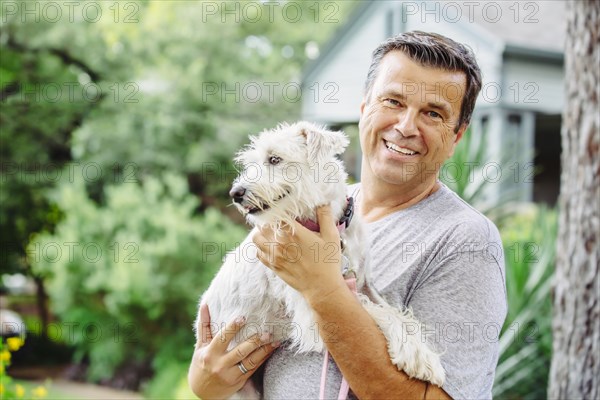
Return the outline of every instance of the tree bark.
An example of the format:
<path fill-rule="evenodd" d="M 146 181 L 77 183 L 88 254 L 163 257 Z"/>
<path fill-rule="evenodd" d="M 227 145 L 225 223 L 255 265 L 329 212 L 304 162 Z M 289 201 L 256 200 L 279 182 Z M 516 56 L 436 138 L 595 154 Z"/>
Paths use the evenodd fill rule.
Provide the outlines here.
<path fill-rule="evenodd" d="M 50 321 L 50 315 L 48 305 L 48 297 L 45 288 L 44 282 L 42 278 L 36 276 L 32 276 L 36 286 L 36 300 L 40 322 L 41 328 L 39 336 L 43 338 L 47 338 L 47 328 Z"/>
<path fill-rule="evenodd" d="M 599 278 L 600 262 L 599 238 L 600 234 L 600 109 L 599 105 L 600 91 L 600 36 L 600 2 L 596 0 L 567 1 L 567 35 L 565 57 L 566 104 L 563 114 L 562 139 L 560 209 L 554 296 L 553 337 L 553 355 L 550 373 L 548 395 L 549 399 L 598 399 L 600 395 L 600 308 L 599 300 L 600 286 Z"/>

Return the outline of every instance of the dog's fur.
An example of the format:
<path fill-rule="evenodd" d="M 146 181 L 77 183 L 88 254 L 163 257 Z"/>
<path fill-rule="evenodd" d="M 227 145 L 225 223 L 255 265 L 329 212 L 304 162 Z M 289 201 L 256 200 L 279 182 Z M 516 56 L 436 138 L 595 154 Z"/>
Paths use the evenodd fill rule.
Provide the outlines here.
<path fill-rule="evenodd" d="M 315 210 L 319 205 L 330 204 L 335 219 L 340 220 L 346 207 L 347 175 L 341 162 L 335 156 L 343 152 L 349 141 L 342 132 L 333 132 L 306 122 L 299 122 L 291 125 L 283 124 L 274 129 L 262 132 L 258 137 L 251 137 L 251 143 L 237 154 L 236 161 L 241 167 L 241 174 L 234 182 L 231 194 L 237 196 L 235 204 L 253 226 L 271 225 L 279 230 L 284 222 L 288 224 L 295 220 L 316 220 Z M 318 335 L 312 311 L 303 297 L 257 259 L 255 246 L 252 242 L 253 230 L 240 246 L 226 255 L 223 265 L 200 301 L 209 305 L 213 332 L 239 316 L 247 317 L 245 327 L 232 342 L 231 347 L 257 333 L 270 332 L 275 340 L 283 341 L 299 353 L 324 350 L 324 340 Z M 369 273 L 364 266 L 364 250 L 360 218 L 356 214 L 349 227 L 340 233 L 344 246 L 343 255 L 356 275 L 359 299 L 385 335 L 392 362 L 410 376 L 442 386 L 444 373 L 438 355 L 423 342 L 419 323 L 408 310 L 400 310 L 389 305 L 369 286 Z M 199 315 L 195 327 L 199 335 Z M 409 326 L 412 333 L 406 333 Z"/>

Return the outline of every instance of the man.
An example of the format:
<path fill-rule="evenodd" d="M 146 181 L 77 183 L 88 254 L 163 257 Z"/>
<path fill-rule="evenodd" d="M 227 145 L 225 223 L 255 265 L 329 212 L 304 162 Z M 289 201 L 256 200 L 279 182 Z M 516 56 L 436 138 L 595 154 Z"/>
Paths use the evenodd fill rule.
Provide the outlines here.
<path fill-rule="evenodd" d="M 338 368 L 330 367 L 326 397 L 337 396 L 342 373 L 351 387 L 351 397 L 380 399 L 417 398 L 490 398 L 498 352 L 498 335 L 506 315 L 506 297 L 502 246 L 496 227 L 437 180 L 443 162 L 451 156 L 467 128 L 481 84 L 481 75 L 473 55 L 463 46 L 443 36 L 413 31 L 390 39 L 375 50 L 368 76 L 359 125 L 363 154 L 360 184 L 353 188 L 357 209 L 367 223 L 369 239 L 369 259 L 376 289 L 392 304 L 409 307 L 425 326 L 424 338 L 442 353 L 442 363 L 446 371 L 446 380 L 442 388 L 409 378 L 390 362 L 384 336 L 347 287 L 338 264 L 319 259 L 315 254 L 331 256 L 328 243 L 340 241 L 328 206 L 317 209 L 321 233 L 314 233 L 298 225 L 294 231 L 276 239 L 281 244 L 273 247 L 274 232 L 264 229 L 254 237 L 261 261 L 302 294 L 314 311 L 320 334 L 328 336 L 327 347 Z M 190 383 L 196 394 L 209 398 L 229 395 L 239 389 L 250 375 L 271 355 L 277 345 L 253 338 L 228 353 L 222 341 L 208 337 L 195 353 L 190 372 Z M 264 398 L 318 398 L 322 356 L 315 354 L 295 355 L 281 348 L 267 361 L 264 377 Z M 285 247 L 294 242 L 306 256 L 292 262 L 285 259 Z M 250 372 L 242 374 L 239 370 L 240 361 Z M 202 322 L 210 321 L 204 306 Z M 234 331 L 241 325 L 234 323 L 227 328 Z"/>

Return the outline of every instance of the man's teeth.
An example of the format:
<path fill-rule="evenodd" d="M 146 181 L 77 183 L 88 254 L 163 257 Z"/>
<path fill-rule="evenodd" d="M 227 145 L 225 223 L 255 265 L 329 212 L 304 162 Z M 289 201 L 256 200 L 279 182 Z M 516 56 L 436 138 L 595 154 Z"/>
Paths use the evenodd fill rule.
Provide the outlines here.
<path fill-rule="evenodd" d="M 386 141 L 385 140 L 385 144 L 387 148 L 396 152 L 406 155 L 413 155 L 417 153 L 415 152 L 405 148 L 400 147 L 390 142 Z"/>

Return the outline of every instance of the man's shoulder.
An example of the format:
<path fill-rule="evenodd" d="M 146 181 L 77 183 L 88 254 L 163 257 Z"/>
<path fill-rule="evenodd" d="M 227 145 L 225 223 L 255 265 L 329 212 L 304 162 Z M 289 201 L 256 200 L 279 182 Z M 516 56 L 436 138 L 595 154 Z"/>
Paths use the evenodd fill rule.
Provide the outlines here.
<path fill-rule="evenodd" d="M 482 213 L 473 207 L 441 182 L 440 189 L 427 198 L 410 207 L 391 214 L 379 220 L 369 224 L 373 232 L 379 232 L 385 236 L 393 232 L 390 239 L 395 240 L 401 236 L 405 239 L 426 234 L 430 242 L 438 239 L 442 242 L 462 243 L 469 242 L 491 242 L 500 243 L 500 236 L 497 228 L 493 222 Z M 356 196 L 360 189 L 360 183 L 349 185 L 348 190 L 348 196 Z"/>
<path fill-rule="evenodd" d="M 438 216 L 437 221 L 437 225 L 449 229 L 452 236 L 457 236 L 468 239 L 500 240 L 500 236 L 496 225 L 488 217 L 461 198 L 453 191 L 443 184 L 440 190 L 440 195 L 432 201 L 431 207 Z"/>

